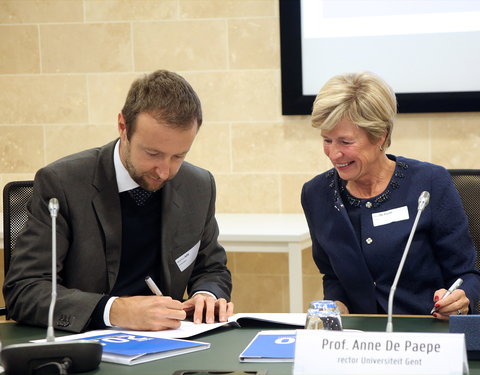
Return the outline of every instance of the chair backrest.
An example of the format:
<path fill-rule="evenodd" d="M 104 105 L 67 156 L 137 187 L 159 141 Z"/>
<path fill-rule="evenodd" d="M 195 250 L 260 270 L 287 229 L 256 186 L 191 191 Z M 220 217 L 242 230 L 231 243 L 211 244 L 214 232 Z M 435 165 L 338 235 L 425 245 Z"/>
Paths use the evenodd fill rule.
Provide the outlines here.
<path fill-rule="evenodd" d="M 15 181 L 6 184 L 3 191 L 3 199 L 4 253 L 4 273 L 6 274 L 10 264 L 11 255 L 14 250 L 17 238 L 24 226 L 27 219 L 27 213 L 26 206 L 33 193 L 33 181 L 29 180 L 30 181 Z"/>
<path fill-rule="evenodd" d="M 480 271 L 480 169 L 451 169 L 449 171 L 462 200 L 465 211 L 469 220 L 469 229 L 475 246 L 477 250 L 477 257 L 476 266 Z"/>

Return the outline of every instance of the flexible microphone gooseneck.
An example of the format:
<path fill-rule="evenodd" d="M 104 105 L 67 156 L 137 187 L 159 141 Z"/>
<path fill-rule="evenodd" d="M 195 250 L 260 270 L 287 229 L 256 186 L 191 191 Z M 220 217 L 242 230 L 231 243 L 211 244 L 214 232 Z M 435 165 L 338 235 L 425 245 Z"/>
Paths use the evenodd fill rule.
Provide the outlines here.
<path fill-rule="evenodd" d="M 1 352 L 1 357 L 5 375 L 30 375 L 43 370 L 48 372 L 48 367 L 56 368 L 59 374 L 73 373 L 91 371 L 97 368 L 100 364 L 102 353 L 102 345 L 98 342 L 91 340 L 80 340 L 61 342 L 55 341 L 53 325 L 53 317 L 57 294 L 56 245 L 56 219 L 59 209 L 59 201 L 55 198 L 50 198 L 48 206 L 52 220 L 52 283 L 51 300 L 49 309 L 47 335 L 45 343 L 33 343 L 17 344 L 6 346 Z"/>
<path fill-rule="evenodd" d="M 393 302 L 394 296 L 399 279 L 408 253 L 411 245 L 412 240 L 414 235 L 421 215 L 425 208 L 429 204 L 430 195 L 428 191 L 424 191 L 419 195 L 418 203 L 417 214 L 413 225 L 405 248 L 393 282 L 390 290 L 388 304 L 388 317 L 386 329 L 386 332 L 392 332 L 393 330 L 392 318 L 393 312 Z"/>
<path fill-rule="evenodd" d="M 51 198 L 48 205 L 52 222 L 52 281 L 51 300 L 49 309 L 47 335 L 46 339 L 48 343 L 55 341 L 53 325 L 53 321 L 54 309 L 56 301 L 57 295 L 56 260 L 56 220 L 59 208 L 59 201 L 55 198 Z"/>

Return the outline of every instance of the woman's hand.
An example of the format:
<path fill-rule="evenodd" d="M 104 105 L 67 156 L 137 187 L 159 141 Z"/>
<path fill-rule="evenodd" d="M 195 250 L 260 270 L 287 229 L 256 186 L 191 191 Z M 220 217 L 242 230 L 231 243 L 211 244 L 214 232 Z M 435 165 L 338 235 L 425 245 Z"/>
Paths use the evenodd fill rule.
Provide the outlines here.
<path fill-rule="evenodd" d="M 444 299 L 441 299 L 447 290 L 445 289 L 438 289 L 434 294 L 434 306 L 435 310 L 432 315 L 436 318 L 440 320 L 448 320 L 450 315 L 468 314 L 469 310 L 469 304 L 470 302 L 465 293 L 463 289 L 457 289 Z"/>

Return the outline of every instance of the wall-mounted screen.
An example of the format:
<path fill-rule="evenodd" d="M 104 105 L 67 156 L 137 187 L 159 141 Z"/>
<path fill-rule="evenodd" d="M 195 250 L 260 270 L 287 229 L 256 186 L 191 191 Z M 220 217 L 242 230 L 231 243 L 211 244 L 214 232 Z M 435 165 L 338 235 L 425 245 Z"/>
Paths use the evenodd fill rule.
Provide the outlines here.
<path fill-rule="evenodd" d="M 387 81 L 397 94 L 400 113 L 480 111 L 480 1 L 470 0 L 349 0 L 280 0 L 281 49 L 282 71 L 282 102 L 283 114 L 309 114 L 315 96 L 324 83 L 332 76 L 347 72 L 372 71 Z"/>

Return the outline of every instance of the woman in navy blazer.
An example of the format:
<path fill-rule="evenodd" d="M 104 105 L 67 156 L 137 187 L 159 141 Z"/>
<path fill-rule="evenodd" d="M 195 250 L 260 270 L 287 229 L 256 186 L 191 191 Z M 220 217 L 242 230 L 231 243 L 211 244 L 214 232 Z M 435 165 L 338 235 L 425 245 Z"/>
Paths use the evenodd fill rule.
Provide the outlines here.
<path fill-rule="evenodd" d="M 315 177 L 304 185 L 302 192 L 302 204 L 308 223 L 312 240 L 313 257 L 323 277 L 325 299 L 336 300 L 342 313 L 374 314 L 387 312 L 389 293 L 417 212 L 419 195 L 424 191 L 430 192 L 430 202 L 422 213 L 397 288 L 392 311 L 397 314 L 429 314 L 434 306 L 433 316 L 445 321 L 452 314 L 475 313 L 480 289 L 480 274 L 475 269 L 476 251 L 468 230 L 468 221 L 459 196 L 446 169 L 433 164 L 384 153 L 390 145 L 396 106 L 395 94 L 385 82 L 372 73 L 358 73 L 337 76 L 328 81 L 316 97 L 312 114 L 312 126 L 320 128 L 325 153 L 333 165 L 332 169 Z M 458 278 L 464 279 L 463 285 L 443 300 L 446 289 Z"/>

